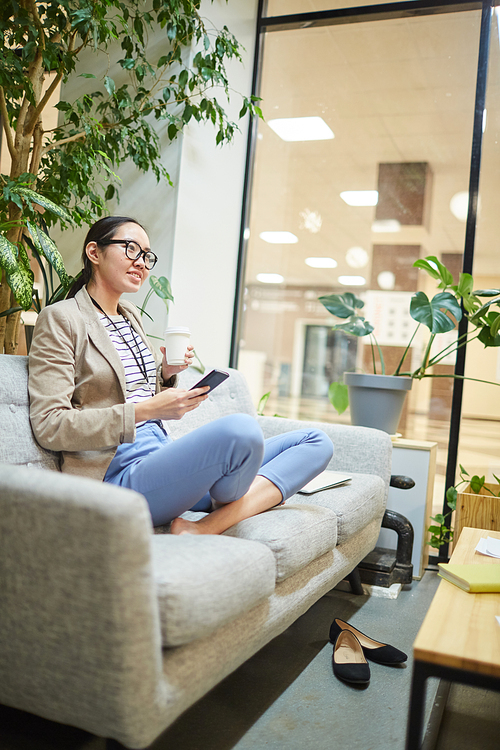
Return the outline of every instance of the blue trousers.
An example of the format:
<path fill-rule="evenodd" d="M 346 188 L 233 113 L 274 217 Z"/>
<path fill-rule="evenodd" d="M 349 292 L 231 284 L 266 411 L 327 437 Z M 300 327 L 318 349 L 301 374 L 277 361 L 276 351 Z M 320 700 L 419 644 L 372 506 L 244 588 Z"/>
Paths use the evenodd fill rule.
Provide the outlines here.
<path fill-rule="evenodd" d="M 326 468 L 334 449 L 331 440 L 321 430 L 306 428 L 286 433 L 265 440 L 257 420 L 247 414 L 233 414 L 213 421 L 173 441 L 157 422 L 147 422 L 137 428 L 135 442 L 120 444 L 103 481 L 133 489 L 144 495 L 149 505 L 154 525 L 163 525 L 188 510 L 212 511 L 212 501 L 224 504 L 238 499 L 246 493 L 257 474 L 266 477 L 278 487 L 284 501 Z"/>

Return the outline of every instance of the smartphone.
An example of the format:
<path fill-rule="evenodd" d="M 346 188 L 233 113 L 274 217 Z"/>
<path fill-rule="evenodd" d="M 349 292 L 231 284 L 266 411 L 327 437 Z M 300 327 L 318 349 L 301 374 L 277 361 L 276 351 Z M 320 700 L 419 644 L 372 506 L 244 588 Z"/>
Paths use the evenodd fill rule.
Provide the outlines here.
<path fill-rule="evenodd" d="M 220 384 L 229 377 L 228 373 L 220 370 L 214 369 L 206 375 L 189 390 L 192 390 L 201 387 L 210 386 L 210 390 L 208 393 Z"/>

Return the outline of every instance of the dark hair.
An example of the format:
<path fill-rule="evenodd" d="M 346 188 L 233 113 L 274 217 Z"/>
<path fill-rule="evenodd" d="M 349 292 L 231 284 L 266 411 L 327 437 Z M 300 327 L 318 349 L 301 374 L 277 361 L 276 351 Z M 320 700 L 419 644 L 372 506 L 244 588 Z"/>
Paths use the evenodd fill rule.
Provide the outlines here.
<path fill-rule="evenodd" d="M 86 253 L 86 247 L 90 242 L 94 242 L 98 245 L 112 238 L 116 230 L 124 224 L 132 223 L 144 228 L 139 222 L 132 218 L 120 216 L 109 216 L 100 219 L 92 225 L 88 232 L 83 245 L 82 256 L 83 269 L 77 277 L 66 296 L 66 298 L 74 297 L 81 288 L 89 283 L 92 278 L 93 272 L 92 264 Z"/>

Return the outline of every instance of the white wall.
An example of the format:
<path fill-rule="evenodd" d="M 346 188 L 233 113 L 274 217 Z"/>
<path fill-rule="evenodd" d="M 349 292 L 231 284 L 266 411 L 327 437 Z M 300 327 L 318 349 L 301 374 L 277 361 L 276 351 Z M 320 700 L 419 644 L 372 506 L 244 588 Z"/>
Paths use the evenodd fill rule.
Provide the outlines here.
<path fill-rule="evenodd" d="M 206 367 L 226 367 L 229 360 L 244 176 L 249 121 L 247 116 L 240 124 L 241 133 L 237 134 L 233 143 L 220 148 L 215 146 L 215 130 L 209 125 L 190 124 L 186 130 L 183 139 L 175 225 L 174 252 L 171 280 L 175 302 L 170 311 L 169 325 L 188 325 L 192 332 L 192 341 Z M 201 15 L 209 18 L 218 27 L 227 26 L 245 48 L 243 65 L 235 62 L 228 67 L 232 89 L 250 96 L 258 1 L 254 0 L 216 0 L 212 3 L 204 0 L 201 7 Z M 241 98 L 234 93 L 228 108 L 229 115 L 235 122 L 241 106 Z"/>

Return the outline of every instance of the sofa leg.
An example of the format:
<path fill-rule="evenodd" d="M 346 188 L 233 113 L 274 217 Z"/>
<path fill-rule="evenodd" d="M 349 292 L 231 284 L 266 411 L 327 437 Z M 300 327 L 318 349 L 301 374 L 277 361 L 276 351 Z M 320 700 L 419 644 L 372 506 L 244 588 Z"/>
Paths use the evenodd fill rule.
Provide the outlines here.
<path fill-rule="evenodd" d="M 358 595 L 364 595 L 364 591 L 361 582 L 359 569 L 356 567 L 348 576 L 347 578 L 351 587 L 353 594 Z"/>

